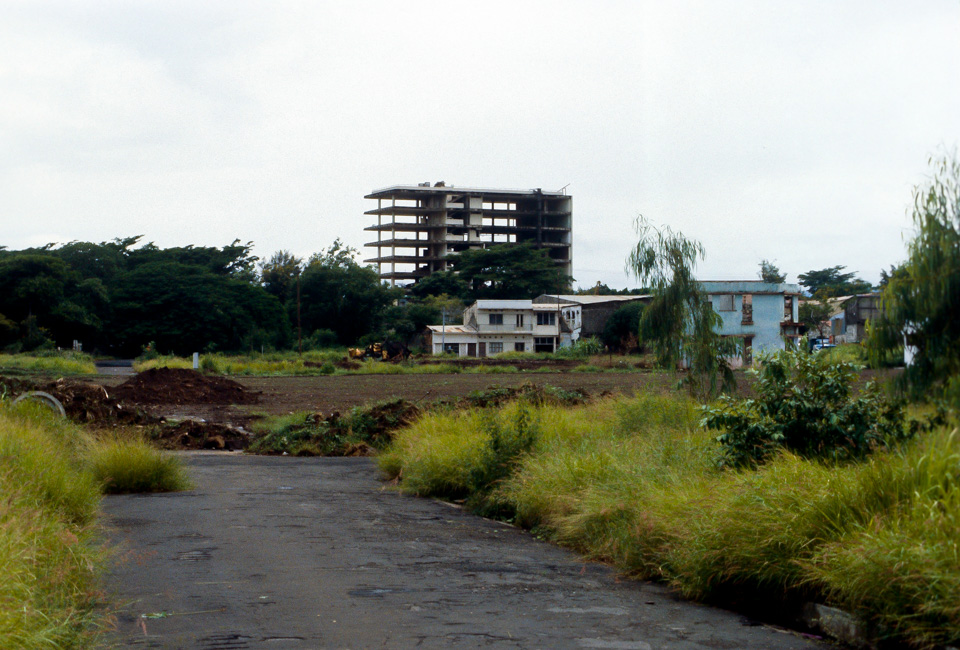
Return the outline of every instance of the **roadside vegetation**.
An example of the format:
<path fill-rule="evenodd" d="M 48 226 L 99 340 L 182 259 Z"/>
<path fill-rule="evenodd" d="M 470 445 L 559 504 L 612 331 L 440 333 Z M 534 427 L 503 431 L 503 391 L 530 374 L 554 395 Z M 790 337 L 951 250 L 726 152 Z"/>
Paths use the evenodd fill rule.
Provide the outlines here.
<path fill-rule="evenodd" d="M 301 355 L 295 352 L 276 352 L 235 355 L 220 353 L 203 354 L 200 358 L 200 371 L 231 376 L 295 376 L 381 374 L 495 374 L 525 372 L 632 372 L 651 369 L 652 361 L 650 355 L 607 355 L 598 353 L 599 344 L 591 339 L 584 343 L 555 353 L 507 352 L 484 359 L 467 359 L 449 355 L 437 355 L 415 358 L 400 362 L 386 362 L 368 359 L 359 361 L 350 359 L 346 348 L 334 348 L 306 351 Z M 134 371 L 141 372 L 154 368 L 189 369 L 193 367 L 192 358 L 158 354 L 148 352 L 134 360 Z"/>
<path fill-rule="evenodd" d="M 410 493 L 461 501 L 474 512 L 511 521 L 595 559 L 611 562 L 627 575 L 666 581 L 690 597 L 767 613 L 809 601 L 830 602 L 858 615 L 876 637 L 928 648 L 960 641 L 960 468 L 960 433 L 945 423 L 890 427 L 896 407 L 880 394 L 849 395 L 849 378 L 828 363 L 801 353 L 798 358 L 817 366 L 796 369 L 797 355 L 769 365 L 768 381 L 780 388 L 779 401 L 771 385 L 767 407 L 778 401 L 782 412 L 764 411 L 755 399 L 703 407 L 681 395 L 647 395 L 613 398 L 573 408 L 519 401 L 500 408 L 430 413 L 400 432 L 378 459 L 382 472 Z M 845 410 L 865 428 L 851 440 L 834 435 L 832 416 Z M 786 429 L 775 424 L 789 422 L 820 431 L 817 444 L 797 447 Z M 732 433 L 755 430 L 767 426 L 761 442 Z M 722 434 L 708 429 L 735 412 L 743 417 L 723 423 Z M 813 391 L 815 397 L 805 403 L 783 404 L 790 395 L 799 400 Z"/>
<path fill-rule="evenodd" d="M 4 496 L 0 509 L 0 563 L 4 568 L 4 578 L 0 583 L 0 648 L 90 648 L 105 625 L 108 612 L 104 594 L 99 590 L 99 576 L 110 556 L 96 519 L 102 492 L 150 491 L 183 489 L 187 483 L 179 464 L 135 438 L 101 438 L 34 403 L 12 405 L 8 399 L 0 399 L 0 491 Z"/>
<path fill-rule="evenodd" d="M 96 374 L 96 368 L 91 356 L 80 352 L 49 350 L 35 351 L 29 354 L 0 354 L 0 374 L 8 375 L 31 374 L 66 376 L 89 374 Z"/>
<path fill-rule="evenodd" d="M 375 454 L 388 446 L 396 433 L 427 413 L 452 413 L 458 410 L 496 406 L 517 400 L 532 404 L 583 404 L 587 398 L 583 391 L 528 384 L 515 387 L 494 386 L 472 392 L 461 398 L 449 398 L 416 403 L 401 399 L 384 400 L 368 405 L 354 407 L 344 414 L 334 413 L 327 416 L 317 413 L 301 412 L 266 418 L 252 424 L 254 437 L 246 451 L 261 454 L 312 456 L 346 456 Z"/>

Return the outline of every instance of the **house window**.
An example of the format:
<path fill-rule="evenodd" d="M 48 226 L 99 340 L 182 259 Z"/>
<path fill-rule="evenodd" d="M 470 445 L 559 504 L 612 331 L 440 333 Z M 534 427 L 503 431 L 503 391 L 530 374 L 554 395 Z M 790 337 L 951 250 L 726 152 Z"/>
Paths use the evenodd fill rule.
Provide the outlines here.
<path fill-rule="evenodd" d="M 556 325 L 556 316 L 555 312 L 537 312 L 537 326 L 552 325 Z"/>
<path fill-rule="evenodd" d="M 718 295 L 711 296 L 711 301 L 715 310 L 719 312 L 728 311 L 735 311 L 734 302 L 734 298 L 733 294 L 720 294 Z"/>
<path fill-rule="evenodd" d="M 534 344 L 534 352 L 554 352 L 554 337 L 535 337 Z"/>
<path fill-rule="evenodd" d="M 752 298 L 752 294 L 744 294 L 742 297 L 742 325 L 752 325 L 753 321 Z"/>
<path fill-rule="evenodd" d="M 523 342 L 515 342 L 514 345 L 514 351 L 521 352 L 525 351 L 525 343 Z"/>
<path fill-rule="evenodd" d="M 516 317 L 516 326 L 519 328 L 523 327 L 524 323 L 524 315 L 522 314 L 517 314 Z"/>
<path fill-rule="evenodd" d="M 503 314 L 495 314 L 491 313 L 489 316 L 489 325 L 503 325 Z"/>
<path fill-rule="evenodd" d="M 459 356 L 460 352 L 460 343 L 445 343 L 443 347 L 444 353 L 453 354 Z"/>
<path fill-rule="evenodd" d="M 503 352 L 503 342 L 488 342 L 488 350 L 489 354 L 498 354 Z"/>

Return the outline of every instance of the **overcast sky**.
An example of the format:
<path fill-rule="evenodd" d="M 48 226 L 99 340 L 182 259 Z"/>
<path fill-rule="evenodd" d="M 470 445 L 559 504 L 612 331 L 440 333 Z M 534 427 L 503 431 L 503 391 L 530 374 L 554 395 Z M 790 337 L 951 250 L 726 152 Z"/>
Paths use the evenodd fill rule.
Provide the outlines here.
<path fill-rule="evenodd" d="M 579 285 L 637 286 L 623 270 L 638 213 L 703 242 L 708 257 L 697 269 L 701 279 L 755 279 L 760 259 L 772 259 L 794 283 L 798 273 L 840 264 L 875 283 L 882 269 L 903 259 L 912 188 L 927 176 L 929 155 L 956 149 L 960 135 L 960 0 L 805 2 L 734 1 L 672 2 L 387 2 L 7 1 L 0 5 L 0 243 L 12 249 L 73 240 L 100 241 L 139 234 L 163 247 L 252 241 L 261 258 L 283 248 L 301 256 L 326 249 L 336 237 L 357 248 L 374 239 L 363 195 L 378 187 L 442 180 L 457 186 L 560 189 L 574 196 L 574 276 Z"/>

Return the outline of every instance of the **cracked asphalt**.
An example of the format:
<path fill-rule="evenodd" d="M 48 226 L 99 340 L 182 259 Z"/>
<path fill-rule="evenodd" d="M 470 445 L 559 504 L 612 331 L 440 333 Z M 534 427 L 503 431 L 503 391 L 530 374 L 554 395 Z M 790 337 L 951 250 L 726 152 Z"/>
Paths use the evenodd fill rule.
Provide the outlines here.
<path fill-rule="evenodd" d="M 122 546 L 106 586 L 120 607 L 115 631 L 105 639 L 104 647 L 197 648 L 436 648 L 442 647 L 675 649 L 712 648 L 815 648 L 824 647 L 792 632 L 752 622 L 737 614 L 681 600 L 661 585 L 621 580 L 606 566 L 581 561 L 573 553 L 539 541 L 517 528 L 473 516 L 445 503 L 401 495 L 379 481 L 376 467 L 370 459 L 262 457 L 220 452 L 195 452 L 182 455 L 196 489 L 180 493 L 106 497 L 103 509 L 112 540 Z"/>

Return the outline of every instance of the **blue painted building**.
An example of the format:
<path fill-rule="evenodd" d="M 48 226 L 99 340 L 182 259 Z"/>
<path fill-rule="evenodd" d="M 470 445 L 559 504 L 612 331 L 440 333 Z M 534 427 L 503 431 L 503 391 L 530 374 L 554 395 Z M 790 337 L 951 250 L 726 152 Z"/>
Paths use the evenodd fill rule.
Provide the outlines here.
<path fill-rule="evenodd" d="M 733 365 L 749 365 L 756 352 L 781 350 L 785 348 L 785 341 L 797 342 L 800 337 L 798 315 L 800 288 L 795 284 L 780 284 L 757 281 L 702 281 L 701 286 L 708 296 L 714 310 L 722 320 L 720 335 L 741 339 L 741 356 L 733 360 Z"/>

